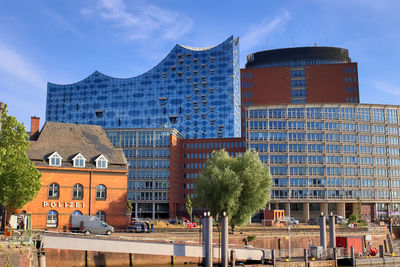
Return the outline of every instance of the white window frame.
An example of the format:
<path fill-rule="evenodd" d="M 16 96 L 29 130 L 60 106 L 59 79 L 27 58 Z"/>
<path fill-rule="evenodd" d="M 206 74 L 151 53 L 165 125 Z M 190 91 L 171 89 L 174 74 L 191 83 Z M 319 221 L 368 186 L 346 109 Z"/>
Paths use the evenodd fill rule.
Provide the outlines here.
<path fill-rule="evenodd" d="M 62 165 L 62 160 L 63 158 L 56 152 L 52 153 L 48 158 L 50 167 L 51 166 L 58 166 L 58 167 Z"/>
<path fill-rule="evenodd" d="M 107 158 L 103 155 L 101 155 L 95 160 L 96 164 L 96 168 L 104 168 L 102 169 L 108 168 L 108 162 Z"/>
<path fill-rule="evenodd" d="M 83 157 L 81 153 L 79 153 L 72 159 L 73 161 L 73 166 L 75 167 L 79 167 L 84 168 L 85 166 L 86 161 L 85 157 Z M 83 159 L 83 165 L 79 164 Z"/>

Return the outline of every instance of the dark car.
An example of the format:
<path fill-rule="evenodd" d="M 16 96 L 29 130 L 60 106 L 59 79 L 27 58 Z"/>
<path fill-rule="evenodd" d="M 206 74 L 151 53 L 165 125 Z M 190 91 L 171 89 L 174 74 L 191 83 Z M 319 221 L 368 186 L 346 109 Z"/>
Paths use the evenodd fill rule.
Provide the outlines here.
<path fill-rule="evenodd" d="M 137 219 L 132 219 L 131 223 L 129 226 L 129 230 L 130 232 L 134 232 L 138 233 L 143 232 L 143 233 L 150 232 L 152 231 L 152 227 L 150 227 L 150 223 L 148 221 Z"/>
<path fill-rule="evenodd" d="M 311 218 L 313 219 L 309 219 L 307 222 L 307 225 L 319 225 L 319 220 L 316 218 Z"/>

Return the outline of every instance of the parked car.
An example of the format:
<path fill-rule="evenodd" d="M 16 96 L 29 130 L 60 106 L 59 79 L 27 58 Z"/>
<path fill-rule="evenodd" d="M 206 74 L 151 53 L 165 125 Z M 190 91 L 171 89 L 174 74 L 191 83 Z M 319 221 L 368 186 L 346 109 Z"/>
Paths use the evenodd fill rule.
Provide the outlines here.
<path fill-rule="evenodd" d="M 150 222 L 146 220 L 136 219 L 132 219 L 130 224 L 129 227 L 129 231 L 131 232 L 135 232 L 139 233 L 140 232 L 144 233 L 152 231 L 152 229 L 150 226 Z"/>
<path fill-rule="evenodd" d="M 319 225 L 319 219 L 315 218 L 311 218 L 313 219 L 309 219 L 307 222 L 307 225 Z"/>
<path fill-rule="evenodd" d="M 334 214 L 335 219 L 335 223 L 338 224 L 347 223 L 347 218 L 346 220 L 343 216 L 335 215 Z M 329 216 L 326 216 L 326 223 L 329 223 Z"/>
<path fill-rule="evenodd" d="M 114 232 L 114 227 L 111 226 L 104 222 L 99 218 L 97 216 L 83 215 L 71 215 L 70 219 L 69 230 L 75 232 L 79 232 L 87 234 L 103 234 L 112 235 L 110 234 Z"/>
<path fill-rule="evenodd" d="M 292 217 L 284 216 L 282 221 L 286 221 L 288 224 L 293 225 L 298 225 L 299 223 L 300 222 Z"/>

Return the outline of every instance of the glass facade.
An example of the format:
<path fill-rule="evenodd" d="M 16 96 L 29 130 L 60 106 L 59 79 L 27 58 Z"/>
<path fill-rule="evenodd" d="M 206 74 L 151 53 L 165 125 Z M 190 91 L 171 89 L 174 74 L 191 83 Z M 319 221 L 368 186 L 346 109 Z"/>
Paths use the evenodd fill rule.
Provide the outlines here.
<path fill-rule="evenodd" d="M 140 76 L 124 79 L 110 77 L 96 71 L 91 75 L 83 80 L 73 84 L 61 85 L 49 83 L 47 91 L 46 121 L 99 125 L 106 129 L 125 128 L 176 128 L 186 139 L 239 137 L 241 132 L 240 113 L 240 86 L 239 47 L 238 40 L 231 37 L 215 47 L 207 48 L 193 48 L 177 45 L 172 50 L 157 66 Z M 145 140 L 139 138 L 137 142 L 153 142 L 150 140 Z"/>
<path fill-rule="evenodd" d="M 107 135 L 115 147 L 123 149 L 129 165 L 127 199 L 134 203 L 134 209 L 135 217 L 166 218 L 169 214 L 169 200 L 170 178 L 174 173 L 170 171 L 170 134 L 174 135 L 181 139 L 183 138 L 173 129 L 126 129 L 122 130 L 115 129 L 107 131 Z"/>
<path fill-rule="evenodd" d="M 260 154 L 261 160 L 270 166 L 273 182 L 271 198 L 284 201 L 298 201 L 351 202 L 374 203 L 378 202 L 393 203 L 400 202 L 400 156 L 399 134 L 400 106 L 392 106 L 357 104 L 305 104 L 303 105 L 274 105 L 254 107 L 249 107 L 246 111 L 246 133 L 247 149 L 256 149 Z"/>

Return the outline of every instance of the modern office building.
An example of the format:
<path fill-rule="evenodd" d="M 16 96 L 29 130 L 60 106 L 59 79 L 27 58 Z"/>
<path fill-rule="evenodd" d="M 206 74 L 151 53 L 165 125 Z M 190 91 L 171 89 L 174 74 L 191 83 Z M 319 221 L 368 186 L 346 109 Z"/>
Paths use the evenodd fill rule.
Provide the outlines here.
<path fill-rule="evenodd" d="M 48 82 L 46 112 L 46 121 L 99 125 L 106 129 L 159 128 L 175 128 L 184 138 L 226 138 L 239 137 L 241 133 L 240 96 L 239 41 L 232 36 L 217 46 L 205 48 L 196 48 L 176 45 L 166 57 L 155 67 L 143 74 L 136 77 L 124 79 L 107 76 L 97 71 L 81 81 L 72 84 L 60 85 Z"/>
<path fill-rule="evenodd" d="M 347 49 L 335 47 L 301 47 L 289 48 L 261 51 L 248 55 L 245 69 L 241 69 L 242 106 L 264 105 L 268 104 L 311 103 L 359 103 L 358 76 L 357 63 L 352 62 Z"/>
<path fill-rule="evenodd" d="M 129 163 L 128 188 L 127 199 L 132 201 L 134 208 L 133 214 L 137 218 L 167 218 L 175 215 L 180 208 L 179 204 L 181 196 L 181 187 L 179 186 L 183 175 L 181 146 L 178 142 L 183 138 L 176 129 L 120 129 L 108 130 L 108 137 L 115 147 L 122 148 Z"/>
<path fill-rule="evenodd" d="M 134 206 L 134 217 L 161 218 L 173 217 L 185 211 L 184 206 L 187 194 L 193 195 L 194 183 L 198 174 L 211 154 L 213 150 L 224 148 L 233 156 L 237 154 L 245 151 L 245 144 L 244 139 L 240 138 L 190 139 L 185 139 L 174 129 L 116 129 L 112 130 L 108 130 L 108 136 L 115 147 L 122 148 L 129 163 L 128 188 L 127 198 L 133 202 Z"/>
<path fill-rule="evenodd" d="M 377 218 L 398 217 L 400 213 L 400 147 L 399 142 L 400 106 L 343 103 L 339 104 L 322 103 L 320 104 L 290 104 L 255 106 L 246 108 L 246 136 L 247 148 L 258 150 L 262 161 L 269 165 L 273 179 L 271 199 L 285 209 L 287 214 L 305 220 L 318 217 L 321 211 L 327 214 L 331 212 L 347 217 L 352 213 L 360 213 L 363 219 L 372 221 Z"/>

